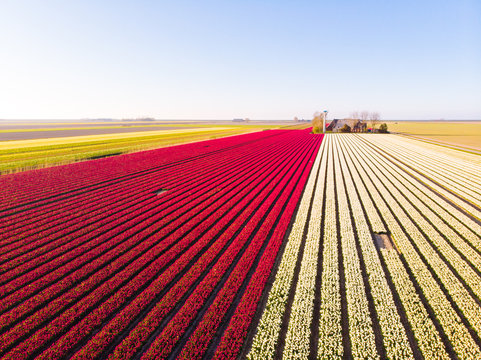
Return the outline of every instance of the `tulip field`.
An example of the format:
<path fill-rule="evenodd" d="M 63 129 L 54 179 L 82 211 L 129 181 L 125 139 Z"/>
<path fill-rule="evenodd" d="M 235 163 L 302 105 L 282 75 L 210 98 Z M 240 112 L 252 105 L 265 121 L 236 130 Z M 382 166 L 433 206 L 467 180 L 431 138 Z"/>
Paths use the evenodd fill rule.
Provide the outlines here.
<path fill-rule="evenodd" d="M 236 355 L 240 350 L 308 176 L 323 138 L 303 130 L 272 130 L 98 160 L 1 176 L 0 251 L 0 359 L 124 358 L 156 359 L 174 357 L 187 359 L 205 356 L 223 358 Z"/>
<path fill-rule="evenodd" d="M 396 135 L 366 134 L 311 134 L 309 130 L 269 130 L 0 176 L 0 359 L 426 359 L 481 359 L 481 156 L 463 152 Z"/>
<path fill-rule="evenodd" d="M 317 156 L 276 273 L 251 340 L 246 346 L 245 354 L 248 359 L 329 359 L 333 358 L 378 359 L 481 359 L 481 157 L 393 135 L 376 135 L 332 134 L 325 137 Z"/>

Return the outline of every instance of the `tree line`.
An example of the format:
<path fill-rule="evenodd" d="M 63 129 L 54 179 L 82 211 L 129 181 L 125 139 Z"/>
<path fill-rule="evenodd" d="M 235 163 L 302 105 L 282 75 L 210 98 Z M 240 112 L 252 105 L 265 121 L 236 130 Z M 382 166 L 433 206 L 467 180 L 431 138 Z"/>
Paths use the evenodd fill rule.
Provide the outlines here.
<path fill-rule="evenodd" d="M 366 132 L 368 128 L 372 129 L 371 132 L 388 133 L 387 127 L 386 123 L 381 124 L 381 117 L 379 112 L 372 112 L 366 110 L 362 111 L 355 111 L 351 112 L 350 117 L 344 119 L 344 124 L 340 131 L 343 132 L 350 132 L 354 131 L 359 132 Z M 312 124 L 313 128 L 313 133 L 321 133 L 323 125 L 323 119 L 324 113 L 320 112 L 316 112 L 313 116 Z M 327 128 L 327 121 L 326 126 Z"/>

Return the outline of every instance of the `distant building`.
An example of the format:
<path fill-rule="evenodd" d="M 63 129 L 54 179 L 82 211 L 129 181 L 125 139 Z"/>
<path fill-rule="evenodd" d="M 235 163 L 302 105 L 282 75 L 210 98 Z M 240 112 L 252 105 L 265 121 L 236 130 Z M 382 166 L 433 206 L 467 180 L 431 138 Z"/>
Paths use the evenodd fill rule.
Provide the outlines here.
<path fill-rule="evenodd" d="M 328 124 L 326 124 L 326 131 L 339 132 L 341 128 L 345 125 L 348 125 L 351 129 L 352 132 L 366 132 L 367 130 L 367 124 L 361 120 L 359 119 L 355 119 L 345 118 L 343 119 L 334 119 Z"/>
<path fill-rule="evenodd" d="M 326 131 L 338 132 L 345 124 L 348 124 L 348 120 L 351 120 L 349 119 L 334 119 L 327 125 L 326 126 Z"/>
<path fill-rule="evenodd" d="M 235 118 L 234 117 L 233 122 L 245 122 L 247 121 L 241 118 Z"/>

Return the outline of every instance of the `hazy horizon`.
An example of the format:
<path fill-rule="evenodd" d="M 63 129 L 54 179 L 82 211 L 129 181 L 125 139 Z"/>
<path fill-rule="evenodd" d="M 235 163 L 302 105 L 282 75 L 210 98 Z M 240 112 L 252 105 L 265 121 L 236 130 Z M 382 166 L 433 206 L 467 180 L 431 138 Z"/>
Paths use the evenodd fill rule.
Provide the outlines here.
<path fill-rule="evenodd" d="M 146 122 L 150 121 L 165 122 L 186 122 L 190 121 L 195 122 L 231 122 L 235 118 L 225 119 L 167 119 L 155 118 L 152 120 L 145 120 L 145 118 L 94 118 L 48 119 L 35 119 L 0 119 L 0 122 L 74 122 L 78 121 L 83 122 L 96 121 L 103 122 L 120 122 L 137 121 Z M 391 122 L 396 121 L 426 122 L 481 122 L 481 119 L 385 119 L 381 118 L 381 121 Z M 249 119 L 249 121 L 258 122 L 293 122 L 293 119 Z M 304 119 L 302 118 L 298 120 L 310 121 L 313 119 Z M 328 117 L 328 122 L 335 118 Z M 334 117 L 337 119 L 342 117 Z"/>

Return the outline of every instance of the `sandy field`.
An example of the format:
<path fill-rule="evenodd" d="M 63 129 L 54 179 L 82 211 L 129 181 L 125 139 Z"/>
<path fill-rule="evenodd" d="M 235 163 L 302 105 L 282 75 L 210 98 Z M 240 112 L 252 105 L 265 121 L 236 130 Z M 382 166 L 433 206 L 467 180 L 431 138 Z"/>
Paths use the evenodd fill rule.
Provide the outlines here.
<path fill-rule="evenodd" d="M 443 143 L 449 145 L 464 147 L 470 149 L 481 150 L 481 121 L 466 122 L 430 121 L 423 122 L 419 121 L 398 121 L 396 122 L 387 122 L 389 131 L 392 132 L 407 134 L 420 138 L 427 139 Z"/>

